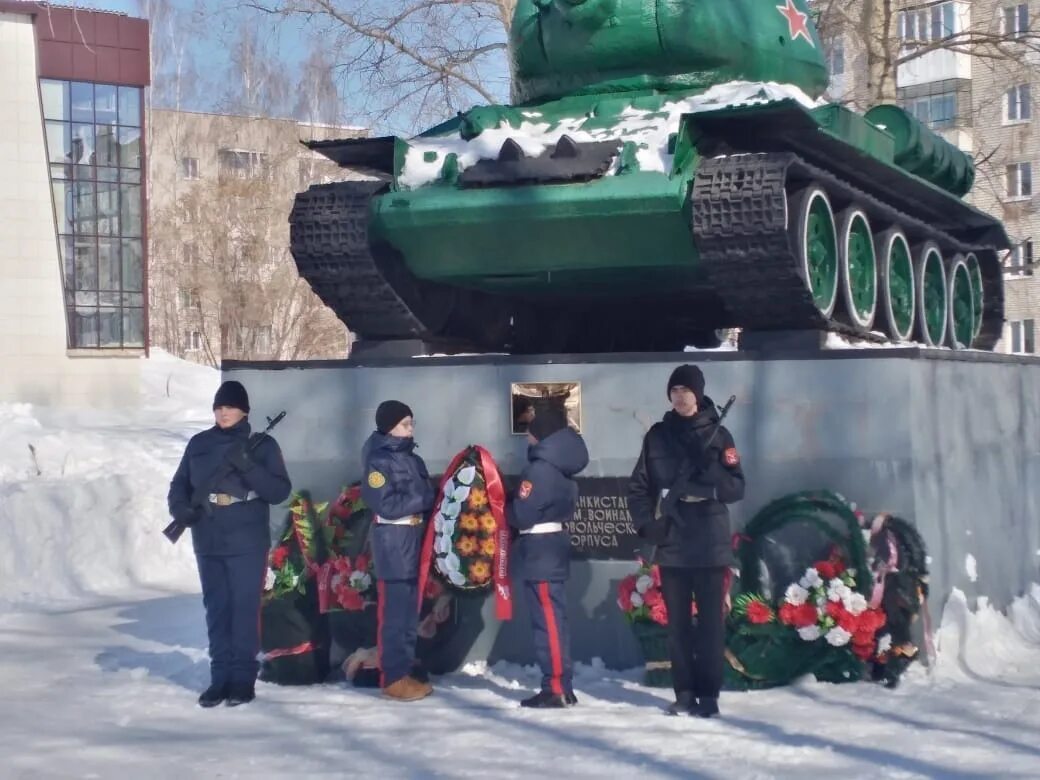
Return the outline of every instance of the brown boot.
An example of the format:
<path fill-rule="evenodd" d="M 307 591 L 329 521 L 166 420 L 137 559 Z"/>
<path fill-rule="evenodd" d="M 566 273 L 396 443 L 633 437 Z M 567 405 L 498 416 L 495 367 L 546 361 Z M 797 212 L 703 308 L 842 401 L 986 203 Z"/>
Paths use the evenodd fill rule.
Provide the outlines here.
<path fill-rule="evenodd" d="M 383 696 L 400 701 L 414 701 L 424 698 L 432 693 L 433 689 L 429 683 L 423 683 L 409 676 L 397 680 L 383 689 Z"/>

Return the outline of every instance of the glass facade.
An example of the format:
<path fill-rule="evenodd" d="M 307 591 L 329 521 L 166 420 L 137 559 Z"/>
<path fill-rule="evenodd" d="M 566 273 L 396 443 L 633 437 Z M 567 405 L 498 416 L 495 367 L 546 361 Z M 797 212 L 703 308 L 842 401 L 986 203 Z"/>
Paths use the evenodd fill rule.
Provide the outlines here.
<path fill-rule="evenodd" d="M 144 214 L 142 198 L 142 88 L 44 79 L 40 82 L 54 202 L 64 276 L 69 342 L 71 348 L 141 348 L 145 342 L 144 289 Z"/>

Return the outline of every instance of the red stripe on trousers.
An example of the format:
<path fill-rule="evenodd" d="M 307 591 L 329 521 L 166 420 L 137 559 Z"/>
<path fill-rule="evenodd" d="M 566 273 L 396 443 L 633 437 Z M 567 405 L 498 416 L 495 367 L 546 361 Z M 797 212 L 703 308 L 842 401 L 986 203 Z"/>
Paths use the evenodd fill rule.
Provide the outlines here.
<path fill-rule="evenodd" d="M 562 683 L 562 668 L 561 653 L 558 629 L 550 598 L 549 582 L 540 582 L 538 587 L 540 600 L 543 608 L 548 636 L 552 671 L 551 684 L 552 693 L 563 696 Z"/>
<path fill-rule="evenodd" d="M 386 597 L 385 594 L 385 586 L 383 580 L 377 580 L 377 659 L 379 664 L 380 674 L 380 688 L 385 687 L 385 674 L 383 670 L 382 658 L 383 640 L 384 610 Z"/>

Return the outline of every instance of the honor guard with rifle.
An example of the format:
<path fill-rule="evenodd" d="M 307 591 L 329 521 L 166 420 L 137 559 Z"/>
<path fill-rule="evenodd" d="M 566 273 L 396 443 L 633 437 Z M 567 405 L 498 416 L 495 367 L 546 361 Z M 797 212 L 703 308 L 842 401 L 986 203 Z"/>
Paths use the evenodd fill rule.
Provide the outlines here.
<path fill-rule="evenodd" d="M 740 459 L 731 434 L 721 423 L 734 400 L 732 396 L 720 415 L 711 399 L 704 394 L 705 380 L 699 367 L 683 364 L 670 375 L 667 390 L 672 409 L 647 432 L 629 486 L 629 511 L 640 536 L 655 546 L 653 561 L 659 565 L 662 593 L 668 615 L 668 643 L 676 701 L 668 709 L 669 714 L 690 714 L 708 718 L 718 714 L 718 698 L 724 671 L 724 604 L 729 567 L 732 561 L 730 520 L 727 505 L 743 499 L 745 484 Z M 691 614 L 695 601 L 697 613 L 695 626 Z"/>
<path fill-rule="evenodd" d="M 190 528 L 202 586 L 211 661 L 211 686 L 198 698 L 201 707 L 212 707 L 226 701 L 230 707 L 252 701 L 258 666 L 260 604 L 270 545 L 270 506 L 287 500 L 292 488 L 278 443 L 266 432 L 251 435 L 248 394 L 241 383 L 229 380 L 220 386 L 213 401 L 215 426 L 192 437 L 171 482 L 168 495 L 169 510 L 175 521 L 163 532 L 174 542 L 185 527 Z M 268 432 L 280 420 L 284 413 L 269 423 Z"/>

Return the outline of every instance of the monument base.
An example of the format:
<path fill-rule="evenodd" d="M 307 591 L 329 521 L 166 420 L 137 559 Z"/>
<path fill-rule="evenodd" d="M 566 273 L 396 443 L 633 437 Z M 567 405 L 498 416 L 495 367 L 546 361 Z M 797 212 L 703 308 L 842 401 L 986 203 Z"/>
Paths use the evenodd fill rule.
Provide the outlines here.
<path fill-rule="evenodd" d="M 361 477 L 360 447 L 372 430 L 376 405 L 389 397 L 406 402 L 415 411 L 418 448 L 433 473 L 440 473 L 455 454 L 471 443 L 486 446 L 505 475 L 518 475 L 526 461 L 526 438 L 517 434 L 510 392 L 513 383 L 579 386 L 580 422 L 591 456 L 582 495 L 600 497 L 598 506 L 586 501 L 571 531 L 582 546 L 568 586 L 573 656 L 580 661 L 598 657 L 616 669 L 643 664 L 637 644 L 615 603 L 617 582 L 632 570 L 637 545 L 627 520 L 624 485 L 636 461 L 644 432 L 667 411 L 666 379 L 677 364 L 694 361 L 704 369 L 708 395 L 721 402 L 733 393 L 738 398 L 727 420 L 747 475 L 746 499 L 730 508 L 734 531 L 769 500 L 798 490 L 828 488 L 846 496 L 868 512 L 888 511 L 914 522 L 923 535 L 931 556 L 931 610 L 936 617 L 954 587 L 1002 608 L 1037 578 L 1040 527 L 1040 360 L 1018 356 L 895 347 L 880 349 L 774 351 L 768 354 L 716 351 L 658 354 L 555 356 L 469 356 L 286 363 L 224 363 L 225 376 L 245 383 L 257 414 L 289 413 L 277 432 L 295 488 L 307 489 L 319 500 L 335 498 L 342 486 Z M 514 621 L 499 625 L 490 599 L 481 610 L 484 627 L 466 658 L 534 662 L 526 608 L 518 582 Z M 595 478 L 614 478 L 609 496 Z"/>

